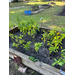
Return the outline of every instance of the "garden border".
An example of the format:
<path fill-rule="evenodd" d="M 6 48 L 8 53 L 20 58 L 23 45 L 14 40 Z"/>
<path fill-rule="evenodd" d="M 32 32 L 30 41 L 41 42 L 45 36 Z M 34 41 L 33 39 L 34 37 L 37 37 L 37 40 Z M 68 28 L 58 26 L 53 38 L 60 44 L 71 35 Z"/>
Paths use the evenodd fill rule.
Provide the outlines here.
<path fill-rule="evenodd" d="M 40 9 L 36 11 L 32 11 L 31 14 L 36 14 L 44 10 L 45 9 Z"/>
<path fill-rule="evenodd" d="M 9 48 L 9 57 L 13 59 L 14 59 L 13 55 L 16 55 L 21 58 L 23 64 L 27 66 L 40 73 L 43 75 L 61 75 L 60 70 L 49 65 L 45 63 L 39 61 L 35 62 L 32 61 L 28 58 L 29 56 L 15 50 L 11 48 Z M 14 33 L 18 30 L 19 30 L 17 26 L 13 29 L 10 29 L 9 33 Z M 48 30 L 52 30 L 52 28 L 41 27 L 41 29 Z M 41 64 L 41 65 L 40 66 L 40 64 Z"/>

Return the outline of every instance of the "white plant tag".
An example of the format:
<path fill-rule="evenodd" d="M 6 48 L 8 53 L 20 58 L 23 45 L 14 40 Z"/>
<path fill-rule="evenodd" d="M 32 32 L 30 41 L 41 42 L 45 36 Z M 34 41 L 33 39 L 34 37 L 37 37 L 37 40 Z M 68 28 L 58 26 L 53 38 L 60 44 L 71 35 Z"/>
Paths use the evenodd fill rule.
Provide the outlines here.
<path fill-rule="evenodd" d="M 27 68 L 26 66 L 26 68 L 20 67 L 19 66 L 18 70 L 23 73 L 25 73 L 25 72 Z"/>

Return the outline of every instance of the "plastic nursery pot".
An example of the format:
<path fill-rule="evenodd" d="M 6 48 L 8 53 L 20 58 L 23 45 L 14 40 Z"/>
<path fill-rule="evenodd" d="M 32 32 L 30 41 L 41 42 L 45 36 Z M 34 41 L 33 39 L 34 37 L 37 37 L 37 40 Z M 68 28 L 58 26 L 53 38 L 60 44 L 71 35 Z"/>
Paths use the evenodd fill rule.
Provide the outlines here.
<path fill-rule="evenodd" d="M 31 15 L 31 10 L 26 10 L 24 11 L 25 15 Z"/>

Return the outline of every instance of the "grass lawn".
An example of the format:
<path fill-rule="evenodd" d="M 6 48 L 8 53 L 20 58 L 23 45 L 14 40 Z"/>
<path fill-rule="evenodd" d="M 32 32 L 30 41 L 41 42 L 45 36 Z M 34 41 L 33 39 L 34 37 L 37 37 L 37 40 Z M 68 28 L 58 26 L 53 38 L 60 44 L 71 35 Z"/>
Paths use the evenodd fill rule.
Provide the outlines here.
<path fill-rule="evenodd" d="M 47 9 L 45 9 L 41 12 L 37 14 L 33 15 L 25 15 L 24 10 L 26 10 L 31 9 L 31 5 L 36 4 L 48 4 L 48 2 L 32 2 L 26 3 L 22 2 L 24 3 L 20 2 L 22 3 L 11 3 L 9 7 L 14 7 L 24 5 L 25 7 L 17 9 L 9 9 L 9 28 L 13 27 L 14 26 L 18 25 L 18 22 L 16 18 L 19 17 L 21 21 L 24 20 L 26 21 L 27 20 L 31 18 L 34 18 L 32 19 L 36 21 L 40 24 L 41 24 L 40 21 L 41 16 L 43 19 L 42 25 L 45 27 L 49 27 L 52 28 L 56 27 L 61 28 L 61 27 L 65 28 L 65 17 L 64 16 L 60 16 L 54 15 L 56 13 L 60 10 L 62 5 L 64 5 L 64 3 L 60 2 L 56 2 L 56 4 L 55 5 L 51 5 L 53 6 Z"/>

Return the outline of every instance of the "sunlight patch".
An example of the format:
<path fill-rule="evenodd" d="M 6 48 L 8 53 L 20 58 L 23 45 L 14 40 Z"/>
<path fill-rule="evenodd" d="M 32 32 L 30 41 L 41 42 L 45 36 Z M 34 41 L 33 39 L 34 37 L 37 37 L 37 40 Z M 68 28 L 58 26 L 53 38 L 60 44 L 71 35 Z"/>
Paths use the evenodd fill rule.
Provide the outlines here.
<path fill-rule="evenodd" d="M 13 11 L 11 12 L 9 13 L 16 13 Z"/>

